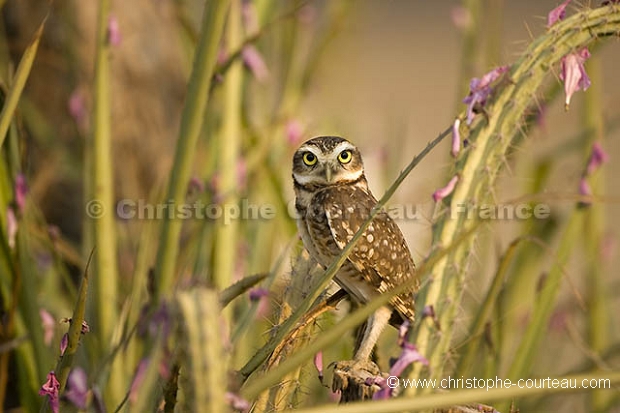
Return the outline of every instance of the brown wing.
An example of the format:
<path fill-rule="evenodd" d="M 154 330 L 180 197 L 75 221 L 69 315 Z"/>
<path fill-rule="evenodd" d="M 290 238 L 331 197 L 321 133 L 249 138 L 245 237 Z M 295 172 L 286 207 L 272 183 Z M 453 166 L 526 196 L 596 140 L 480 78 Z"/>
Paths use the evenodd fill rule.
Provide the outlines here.
<path fill-rule="evenodd" d="M 415 276 L 415 266 L 408 247 L 402 233 L 396 224 L 385 211 L 381 211 L 375 218 L 356 245 L 348 258 L 351 263 L 361 274 L 365 282 L 369 284 L 379 293 L 383 293 Z M 376 205 L 377 201 L 372 195 L 359 188 L 351 186 L 335 186 L 316 193 L 313 204 L 319 206 L 316 211 L 323 211 L 337 248 L 336 255 L 342 250 L 369 216 L 372 208 Z M 413 297 L 410 293 L 397 296 L 392 299 L 391 303 L 402 316 L 413 321 L 414 315 L 414 304 Z M 412 290 L 417 290 L 417 284 Z"/>

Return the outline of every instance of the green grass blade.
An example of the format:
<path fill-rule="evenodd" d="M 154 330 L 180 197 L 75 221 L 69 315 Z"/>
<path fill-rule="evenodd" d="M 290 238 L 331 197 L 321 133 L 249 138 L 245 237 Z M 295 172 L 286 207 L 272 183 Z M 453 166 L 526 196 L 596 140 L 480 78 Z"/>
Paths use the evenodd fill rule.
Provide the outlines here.
<path fill-rule="evenodd" d="M 91 191 L 89 202 L 96 202 L 101 208 L 102 213 L 89 222 L 92 232 L 95 252 L 93 277 L 96 314 L 92 322 L 102 351 L 107 354 L 116 343 L 115 330 L 119 317 L 117 245 L 114 200 L 114 174 L 112 152 L 111 97 L 110 43 L 108 37 L 108 24 L 110 16 L 110 0 L 99 0 L 96 45 L 94 92 L 93 135 L 92 144 L 88 146 L 90 151 L 89 158 L 92 163 L 91 183 L 87 184 Z M 122 360 L 116 357 L 109 366 L 112 379 L 108 381 L 104 397 L 111 406 L 122 400 L 126 383 Z"/>
<path fill-rule="evenodd" d="M 60 386 L 60 393 L 65 387 L 66 383 L 75 355 L 77 352 L 82 332 L 82 324 L 85 318 L 85 312 L 89 278 L 88 273 L 90 262 L 90 257 L 84 271 L 81 281 L 77 299 L 73 312 L 68 332 L 67 348 L 59 360 L 55 370 Z"/>
<path fill-rule="evenodd" d="M 558 295 L 560 291 L 561 282 L 565 273 L 565 266 L 583 230 L 584 214 L 583 209 L 576 207 L 570 218 L 561 240 L 556 259 L 551 270 L 545 280 L 544 285 L 537 299 L 529 324 L 506 377 L 511 379 L 515 379 L 527 377 L 534 362 L 537 348 L 547 331 L 547 324 L 550 318 Z M 503 410 L 508 410 L 506 405 Z"/>
<path fill-rule="evenodd" d="M 25 50 L 16 71 L 12 86 L 9 91 L 4 105 L 0 114 L 0 146 L 1 148 L 8 131 L 15 111 L 32 67 L 47 18 L 47 15 L 35 33 L 33 39 Z"/>
<path fill-rule="evenodd" d="M 188 93 L 182 115 L 179 137 L 177 145 L 166 198 L 170 202 L 180 205 L 184 200 L 190 176 L 193 158 L 203 122 L 206 106 L 209 96 L 209 87 L 215 66 L 226 14 L 230 4 L 230 0 L 208 1 L 204 9 L 202 29 L 188 86 Z M 155 272 L 157 299 L 169 292 L 172 288 L 177 255 L 179 250 L 179 243 L 182 221 L 177 219 L 170 219 L 167 215 L 163 222 Z"/>
<path fill-rule="evenodd" d="M 484 331 L 485 324 L 490 320 L 494 305 L 499 296 L 501 289 L 505 282 L 505 278 L 509 267 L 513 261 L 517 248 L 526 238 L 519 238 L 512 242 L 500 260 L 500 264 L 495 276 L 483 302 L 473 323 L 468 335 L 471 339 L 459 361 L 455 376 L 458 377 L 464 376 L 471 366 L 476 352 L 480 349 Z"/>

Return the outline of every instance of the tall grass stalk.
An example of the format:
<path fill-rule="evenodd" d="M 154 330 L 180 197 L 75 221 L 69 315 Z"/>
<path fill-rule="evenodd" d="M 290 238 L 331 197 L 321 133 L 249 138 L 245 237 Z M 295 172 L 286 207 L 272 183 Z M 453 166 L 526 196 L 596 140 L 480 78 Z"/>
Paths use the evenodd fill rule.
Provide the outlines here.
<path fill-rule="evenodd" d="M 90 256 L 80 284 L 80 286 L 74 310 L 71 317 L 69 329 L 67 335 L 67 346 L 63 354 L 61 354 L 55 369 L 61 392 L 65 389 L 70 371 L 79 346 L 83 323 L 85 319 L 87 291 L 88 291 L 88 264 L 90 264 Z M 49 405 L 45 402 L 41 411 L 48 411 Z"/>
<path fill-rule="evenodd" d="M 172 169 L 169 179 L 166 200 L 178 205 L 183 203 L 191 173 L 197 141 L 200 134 L 206 107 L 210 94 L 210 86 L 214 71 L 226 14 L 229 8 L 230 0 L 207 1 L 204 11 L 199 41 L 195 53 L 193 66 L 188 86 L 186 100 L 182 114 L 181 123 Z M 155 302 L 170 291 L 173 285 L 182 221 L 165 217 L 163 222 L 155 270 L 155 288 L 156 298 Z"/>
<path fill-rule="evenodd" d="M 119 298 L 118 291 L 118 274 L 116 229 L 114 201 L 114 171 L 112 158 L 111 107 L 110 43 L 108 37 L 108 25 L 110 17 L 110 0 L 100 0 L 98 12 L 95 67 L 93 133 L 92 152 L 90 158 L 93 167 L 92 182 L 89 187 L 89 201 L 98 203 L 103 213 L 92 221 L 92 231 L 95 251 L 94 262 L 94 293 L 96 313 L 95 331 L 98 338 L 100 349 L 104 352 L 109 351 L 114 344 L 113 334 L 117 327 Z M 125 377 L 122 361 L 118 358 L 111 363 L 109 374 L 111 379 L 107 383 L 106 392 L 108 400 L 121 401 L 125 386 Z"/>
<path fill-rule="evenodd" d="M 2 344 L 16 339 L 16 343 L 26 337 L 31 338 L 16 347 L 16 369 L 23 378 L 16 386 L 29 409 L 35 410 L 38 403 L 34 398 L 38 382 L 45 378 L 49 353 L 42 342 L 43 332 L 39 325 L 39 318 L 37 302 L 31 299 L 32 291 L 37 291 L 37 273 L 30 258 L 31 223 L 18 216 L 19 226 L 12 249 L 8 238 L 3 236 L 5 230 L 8 235 L 8 213 L 7 209 L 15 195 L 13 185 L 19 168 L 18 139 L 14 126 L 16 110 L 32 68 L 47 19 L 47 15 L 38 27 L 23 54 L 12 79 L 7 79 L 8 87 L 0 116 L 0 148 L 4 147 L 6 156 L 0 157 L 0 171 L 2 179 L 0 185 L 0 215 L 3 233 L 0 237 L 0 275 L 2 279 L 0 288 L 3 318 L 3 324 L 0 335 Z M 4 403 L 6 387 L 10 380 L 9 371 L 10 352 L 6 351 L 0 354 L 0 386 L 0 403 Z M 29 216 L 34 207 L 27 203 L 22 214 Z M 4 146 L 6 135 L 10 135 L 9 144 Z"/>
<path fill-rule="evenodd" d="M 605 206 L 595 201 L 585 212 L 584 225 L 588 230 L 584 231 L 583 246 L 585 254 L 587 278 L 589 281 L 586 293 L 588 305 L 590 309 L 588 324 L 589 328 L 587 340 L 592 351 L 598 354 L 603 354 L 607 349 L 610 343 L 610 317 L 611 311 L 607 283 L 603 269 L 605 262 L 605 230 L 606 226 L 604 210 Z M 592 145 L 596 142 L 604 144 L 605 124 L 603 117 L 603 94 L 601 60 L 595 56 L 588 61 L 589 76 L 592 82 L 589 92 L 585 97 L 584 112 L 584 128 L 592 131 L 585 152 L 586 156 L 590 156 Z M 606 407 L 610 400 L 609 394 L 602 391 L 593 391 L 591 395 L 590 411 L 603 411 Z M 593 194 L 605 193 L 605 168 L 590 178 Z"/>
<path fill-rule="evenodd" d="M 524 238 L 518 238 L 510 244 L 500 260 L 499 266 L 493 279 L 491 285 L 486 294 L 484 301 L 480 307 L 472 325 L 468 332 L 468 341 L 461 354 L 456 371 L 455 377 L 460 377 L 464 376 L 470 372 L 473 364 L 474 358 L 481 348 L 485 348 L 483 344 L 484 340 L 484 332 L 486 324 L 491 321 L 493 309 L 497 305 L 496 300 L 500 296 L 502 286 L 505 285 L 508 269 L 513 262 L 517 250 L 520 244 L 527 240 Z"/>
<path fill-rule="evenodd" d="M 239 195 L 238 191 L 241 133 L 242 85 L 243 80 L 242 63 L 238 58 L 228 69 L 224 78 L 223 124 L 220 138 L 217 144 L 219 153 L 218 160 L 219 179 L 218 183 L 219 201 L 226 211 L 227 206 L 239 206 Z M 238 252 L 237 238 L 238 230 L 238 220 L 232 220 L 228 222 L 221 220 L 217 223 L 213 276 L 213 285 L 222 290 L 230 285 L 233 279 Z M 230 53 L 238 48 L 242 43 L 241 10 L 241 0 L 232 0 L 226 28 L 226 45 Z M 230 314 L 228 310 L 224 310 L 225 314 Z"/>
<path fill-rule="evenodd" d="M 0 113 L 0 148 L 3 144 L 8 131 L 23 90 L 30 73 L 34 61 L 36 56 L 39 44 L 48 16 L 46 16 L 34 34 L 32 40 L 25 50 L 18 66 L 16 72 Z"/>

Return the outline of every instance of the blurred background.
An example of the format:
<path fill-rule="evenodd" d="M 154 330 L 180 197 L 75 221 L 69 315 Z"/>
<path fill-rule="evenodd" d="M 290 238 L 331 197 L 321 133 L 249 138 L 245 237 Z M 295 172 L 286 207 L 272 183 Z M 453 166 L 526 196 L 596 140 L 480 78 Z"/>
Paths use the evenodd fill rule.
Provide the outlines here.
<path fill-rule="evenodd" d="M 280 293 L 288 281 L 296 238 L 295 222 L 287 211 L 293 199 L 290 165 L 292 154 L 303 140 L 319 135 L 340 135 L 354 142 L 362 151 L 371 188 L 379 198 L 404 166 L 464 110 L 469 81 L 497 66 L 514 63 L 533 38 L 545 33 L 547 13 L 559 3 L 555 0 L 487 1 L 285 1 L 261 0 L 242 2 L 243 37 L 257 37 L 243 53 L 242 93 L 234 198 L 256 204 L 275 205 L 276 220 L 239 221 L 230 256 L 235 257 L 230 282 L 254 273 L 276 273 L 269 302 L 276 311 Z M 93 88 L 97 2 L 61 0 L 54 2 L 24 94 L 20 102 L 15 132 L 19 138 L 19 168 L 26 177 L 31 203 L 38 208 L 49 234 L 33 249 L 40 275 L 55 287 L 32 298 L 58 318 L 66 315 L 74 297 L 67 293 L 67 280 L 54 274 L 68 273 L 75 280 L 82 271 L 92 243 L 85 239 L 88 168 L 85 155 L 92 132 Z M 110 9 L 111 127 L 115 202 L 127 199 L 154 202 L 163 199 L 172 164 L 192 61 L 201 19 L 203 0 L 112 0 Z M 569 112 L 564 111 L 563 95 L 540 107 L 539 120 L 529 128 L 517 124 L 528 136 L 514 151 L 494 192 L 495 202 L 509 202 L 532 193 L 544 165 L 544 179 L 536 191 L 551 208 L 550 226 L 560 226 L 578 199 L 580 181 L 590 148 L 583 146 L 585 95 L 591 91 L 574 94 Z M 592 51 L 593 57 L 587 64 L 602 110 L 606 129 L 601 143 L 610 158 L 595 194 L 605 222 L 601 253 L 609 314 L 620 313 L 617 246 L 620 188 L 613 177 L 620 173 L 618 161 L 620 108 L 620 44 L 611 40 Z M 536 369 L 547 374 L 562 374 L 590 360 L 580 332 L 585 329 L 588 279 L 582 254 L 577 251 L 567 266 L 562 298 Z M 222 152 L 229 139 L 221 129 L 226 117 L 225 68 L 240 41 L 224 38 L 218 63 L 221 74 L 216 75 L 188 189 L 188 198 L 217 203 L 230 195 L 222 192 Z M 398 221 L 418 263 L 429 254 L 434 208 L 431 193 L 446 183 L 454 168 L 447 139 L 408 177 L 389 204 L 412 206 L 416 218 Z M 110 305 L 121 307 L 145 284 L 146 274 L 156 261 L 157 221 L 117 219 L 119 292 Z M 501 254 L 523 228 L 521 222 L 498 222 L 476 242 L 476 259 L 470 264 L 460 320 L 455 327 L 457 341 L 466 337 L 471 313 L 482 300 Z M 7 0 L 2 3 L 0 50 L 12 59 L 0 65 L 3 87 L 50 6 L 44 0 Z M 218 223 L 193 220 L 184 224 L 178 271 L 179 285 L 210 284 L 218 250 Z M 273 321 L 268 311 L 245 335 L 258 338 L 239 345 L 232 364 L 239 367 L 256 349 Z M 533 302 L 534 282 L 520 286 L 524 304 Z M 520 328 L 527 324 L 527 308 L 517 312 L 518 297 L 512 301 Z M 569 4 L 569 14 L 584 7 L 599 7 L 598 0 Z M 551 231 L 547 243 L 550 252 L 557 248 L 557 232 Z M 549 74 L 548 85 L 560 84 L 558 66 Z M 610 329 L 609 342 L 618 342 L 618 329 Z M 247 303 L 238 305 L 234 314 L 244 314 Z"/>
<path fill-rule="evenodd" d="M 285 114 L 301 132 L 299 141 L 318 135 L 338 134 L 356 143 L 364 153 L 370 183 L 378 197 L 403 166 L 429 141 L 448 126 L 465 105 L 461 104 L 468 82 L 462 73 L 463 33 L 472 18 L 458 1 L 434 2 L 395 0 L 384 2 L 304 2 L 296 18 L 302 21 L 294 53 L 314 57 L 303 93 L 292 98 L 295 113 Z M 122 40 L 112 53 L 112 106 L 116 197 L 145 198 L 169 173 L 191 59 L 189 44 L 198 27 L 201 1 L 136 0 L 130 4 L 112 2 L 112 13 L 117 18 Z M 47 219 L 75 241 L 79 241 L 81 220 L 82 152 L 90 121 L 96 4 L 57 2 L 48 23 L 24 98 L 23 117 L 40 121 L 27 124 L 31 145 L 27 161 L 33 195 L 42 203 Z M 514 62 L 531 39 L 545 31 L 547 13 L 558 2 L 552 1 L 489 1 L 485 11 L 482 33 L 467 67 L 468 75 L 480 76 L 495 66 Z M 265 119 L 276 111 L 286 74 L 280 61 L 286 39 L 281 26 L 294 19 L 289 15 L 273 25 L 258 42 L 268 71 L 258 84 L 250 85 L 248 109 L 258 127 L 265 127 Z M 554 127 L 538 129 L 517 153 L 519 165 L 526 165 L 579 132 L 581 98 L 578 93 L 571 111 L 565 114 L 561 100 L 545 109 L 545 124 Z M 446 151 L 435 151 L 399 191 L 393 201 L 427 205 L 426 211 L 432 211 L 430 195 L 445 178 L 450 162 Z M 6 1 L 4 18 L 11 54 L 17 59 L 45 13 L 44 1 Z M 617 46 L 607 45 L 596 53 L 600 56 L 605 116 L 613 117 L 620 102 L 615 69 L 620 61 Z M 579 157 L 563 159 L 546 190 L 576 188 L 580 172 L 579 168 L 570 168 Z M 403 223 L 418 256 L 423 257 L 429 241 L 428 221 Z M 527 185 L 514 169 L 507 174 L 511 183 L 500 186 L 501 192 Z M 288 201 L 293 197 L 286 164 L 280 170 Z M 617 131 L 611 130 L 606 140 L 610 153 L 614 153 Z M 279 147 L 286 145 L 285 129 L 270 139 Z M 281 150 L 289 157 L 298 141 Z M 197 158 L 197 164 L 208 162 L 208 154 Z M 612 188 L 605 194 L 612 199 L 615 195 Z M 615 167 L 613 162 L 607 166 L 612 175 Z M 286 2 L 274 2 L 281 10 Z"/>

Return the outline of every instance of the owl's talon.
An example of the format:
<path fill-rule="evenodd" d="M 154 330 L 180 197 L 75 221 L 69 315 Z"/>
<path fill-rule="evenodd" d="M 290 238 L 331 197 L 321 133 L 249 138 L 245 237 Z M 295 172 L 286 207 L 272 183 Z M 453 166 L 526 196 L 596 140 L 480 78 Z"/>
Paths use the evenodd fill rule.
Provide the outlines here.
<path fill-rule="evenodd" d="M 340 403 L 344 403 L 362 400 L 371 399 L 374 393 L 380 389 L 379 385 L 373 384 L 369 385 L 368 383 L 374 383 L 376 377 L 381 375 L 381 371 L 375 363 L 369 360 L 346 360 L 332 363 L 334 369 L 332 383 L 332 391 L 341 393 Z"/>

